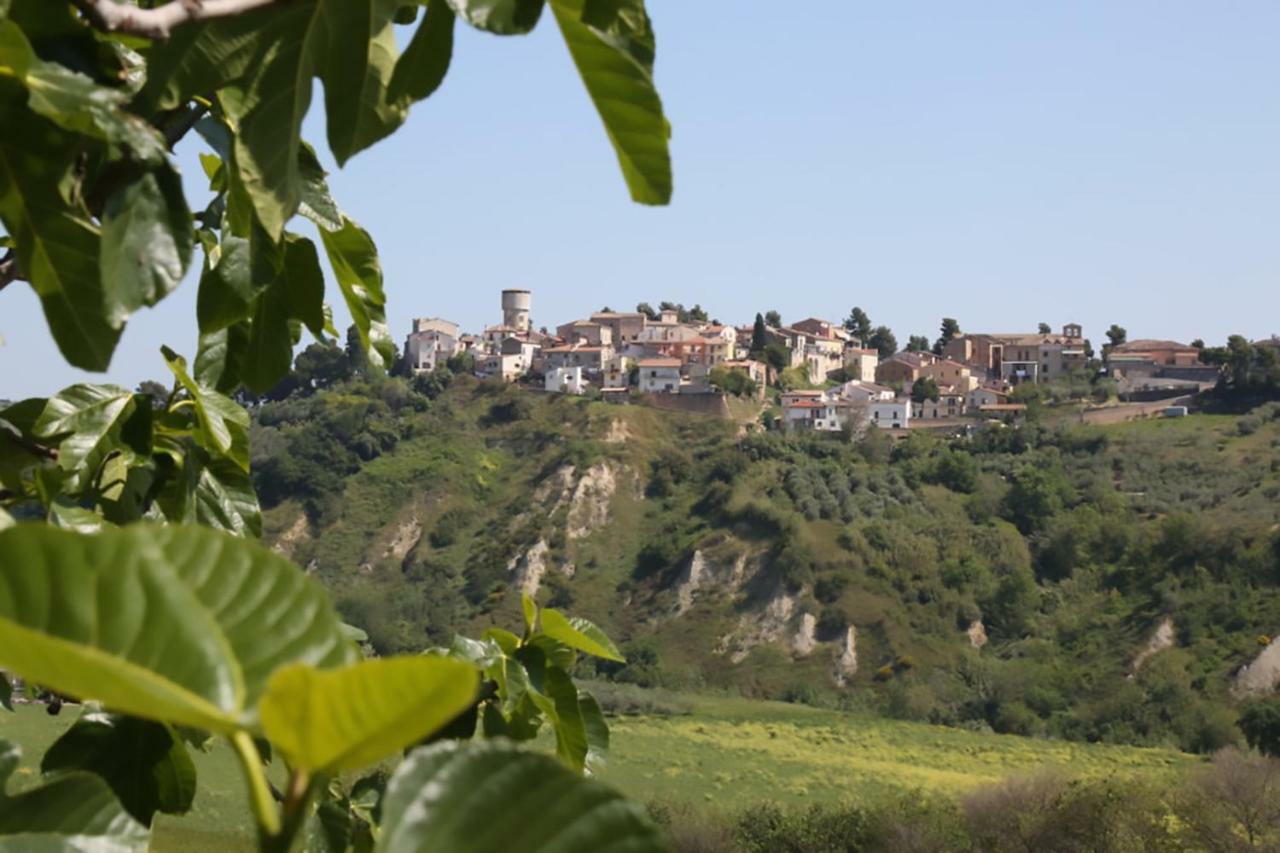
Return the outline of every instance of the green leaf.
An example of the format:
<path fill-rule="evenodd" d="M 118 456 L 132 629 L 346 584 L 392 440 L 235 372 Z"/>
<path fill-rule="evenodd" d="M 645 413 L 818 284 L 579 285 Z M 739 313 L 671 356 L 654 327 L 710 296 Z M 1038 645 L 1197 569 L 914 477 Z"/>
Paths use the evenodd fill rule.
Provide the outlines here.
<path fill-rule="evenodd" d="M 388 97 L 393 100 L 410 102 L 423 100 L 433 94 L 443 81 L 451 61 L 453 48 L 455 15 L 447 0 L 429 0 L 426 13 L 404 53 L 397 62 L 388 89 Z"/>
<path fill-rule="evenodd" d="M 286 234 L 283 261 L 283 275 L 288 317 L 302 322 L 317 339 L 323 340 L 325 336 L 324 294 L 325 283 L 316 248 L 312 241 L 294 234 Z"/>
<path fill-rule="evenodd" d="M 532 597 L 523 593 L 521 595 L 521 606 L 525 624 L 529 632 L 533 631 L 537 622 L 538 606 Z"/>
<path fill-rule="evenodd" d="M 567 617 L 561 612 L 545 607 L 541 613 L 541 633 L 566 645 L 596 657 L 625 663 L 623 656 L 604 632 L 588 620 L 577 617 Z"/>
<path fill-rule="evenodd" d="M 16 523 L 11 515 L 2 507 L 0 507 L 0 532 L 15 525 Z"/>
<path fill-rule="evenodd" d="M 322 242 L 352 318 L 371 363 L 376 367 L 389 368 L 394 358 L 395 346 L 386 322 L 385 301 L 382 272 L 376 248 L 371 237 L 363 228 L 344 216 L 342 229 L 335 232 L 321 231 Z"/>
<path fill-rule="evenodd" d="M 523 34 L 530 32 L 538 22 L 544 5 L 544 0 L 447 0 L 454 11 L 475 28 L 501 35 Z"/>
<path fill-rule="evenodd" d="M 198 451 L 187 454 L 186 465 L 198 467 L 193 496 L 194 522 L 241 537 L 260 537 L 262 532 L 260 507 L 250 474 L 233 461 L 224 457 L 208 457 Z"/>
<path fill-rule="evenodd" d="M 132 392 L 114 385 L 77 384 L 69 387 L 48 400 L 32 431 L 37 438 L 51 438 L 65 436 L 58 445 L 58 464 L 63 470 L 73 471 L 81 467 L 89 458 L 100 454 L 109 447 L 120 444 L 119 431 L 124 422 L 132 415 L 136 406 Z"/>
<path fill-rule="evenodd" d="M 168 725 L 92 710 L 86 713 L 47 750 L 42 760 L 41 770 L 46 773 L 69 770 L 84 770 L 98 775 L 110 786 L 125 809 L 143 825 L 150 825 L 155 812 L 183 814 L 190 810 L 196 791 L 196 769 L 181 738 Z"/>
<path fill-rule="evenodd" d="M 0 533 L 0 668 L 76 698 L 94 699 L 122 713 L 226 734 L 254 722 L 254 709 L 270 674 L 291 662 L 327 667 L 353 662 L 357 652 L 345 638 L 325 591 L 287 560 L 252 542 L 197 527 L 138 524 L 86 536 L 37 525 L 19 525 Z"/>
<path fill-rule="evenodd" d="M 186 391 L 196 410 L 198 425 L 197 438 L 204 447 L 211 452 L 223 455 L 235 462 L 244 472 L 249 470 L 249 453 L 248 440 L 249 414 L 229 398 L 195 381 L 187 371 L 185 359 L 166 347 L 162 347 L 162 353 L 170 369 Z"/>
<path fill-rule="evenodd" d="M 551 758 L 502 741 L 470 742 L 447 741 L 413 751 L 392 776 L 383 803 L 383 816 L 376 851 L 403 853 L 483 853 L 510 848 L 514 838 L 521 853 L 646 853 L 666 850 L 657 829 L 648 821 L 642 808 L 601 783 L 580 777 Z"/>
<path fill-rule="evenodd" d="M 61 195 L 60 184 L 77 157 L 77 148 L 69 135 L 29 112 L 0 108 L 0 222 L 16 242 L 18 264 L 39 298 L 51 332 L 64 358 L 73 366 L 92 371 L 106 371 L 120 334 L 120 326 L 111 322 L 99 270 L 99 233 L 81 204 L 69 205 Z M 63 172 L 51 166 L 57 162 L 66 163 Z"/>
<path fill-rule="evenodd" d="M 298 166 L 301 183 L 300 202 L 298 212 L 326 231 L 337 231 L 343 227 L 343 216 L 331 194 L 326 180 L 327 174 L 321 165 L 313 148 L 303 141 L 299 148 L 299 161 Z"/>
<path fill-rule="evenodd" d="M 103 517 L 91 510 L 58 501 L 50 504 L 47 519 L 50 524 L 58 528 L 80 533 L 95 533 L 100 531 L 106 524 Z"/>
<path fill-rule="evenodd" d="M 98 85 L 89 77 L 72 70 L 62 63 L 41 61 L 17 22 L 0 20 L 0 65 L 28 91 L 27 105 L 31 110 L 69 131 L 109 143 L 115 155 L 127 153 L 139 161 L 157 164 L 165 159 L 164 139 L 149 124 L 121 109 L 130 98 L 126 92 Z"/>
<path fill-rule="evenodd" d="M 192 220 L 178 174 L 166 164 L 138 177 L 115 192 L 107 199 L 102 218 L 101 266 L 104 292 L 113 312 L 110 320 L 121 325 L 137 307 L 154 305 L 180 284 L 191 260 L 194 238 Z"/>
<path fill-rule="evenodd" d="M 405 120 L 406 109 L 385 96 L 396 58 L 393 18 L 400 0 L 298 0 L 233 16 L 184 26 L 165 44 L 154 47 L 150 57 L 149 84 L 139 100 L 144 109 L 176 108 L 190 93 L 217 90 L 219 101 L 235 133 L 232 149 L 235 168 L 265 229 L 277 239 L 302 200 L 302 178 L 299 167 L 301 123 L 310 106 L 313 77 L 323 80 L 329 144 L 339 164 L 393 131 Z"/>
<path fill-rule="evenodd" d="M 558 667 L 552 666 L 547 668 L 543 683 L 546 695 L 554 704 L 554 714 L 548 713 L 556 736 L 556 753 L 570 767 L 579 772 L 585 768 L 589 745 L 584 719 L 579 703 L 578 692 L 570 676 Z"/>
<path fill-rule="evenodd" d="M 106 783 L 94 774 L 72 771 L 13 797 L 0 791 L 0 850 L 39 853 L 94 851 L 106 853 L 126 853 L 147 850 L 147 830 L 123 809 Z M 19 747 L 0 739 L 0 786 L 7 787 L 7 782 L 19 765 L 21 754 Z"/>
<path fill-rule="evenodd" d="M 655 39 L 641 0 L 549 0 L 565 42 L 601 118 L 614 149 L 633 200 L 645 204 L 667 205 L 672 193 L 672 177 L 668 141 L 671 131 L 651 75 Z"/>
<path fill-rule="evenodd" d="M 269 281 L 257 282 L 252 272 L 250 239 L 227 234 L 220 245 L 215 262 L 205 267 L 200 279 L 197 296 L 197 320 L 202 334 L 213 333 L 250 316 L 254 300 L 260 291 Z"/>
<path fill-rule="evenodd" d="M 300 665 L 283 668 L 272 677 L 259 709 L 264 732 L 292 766 L 311 772 L 328 774 L 370 766 L 436 731 L 466 709 L 475 699 L 479 677 L 474 667 L 462 661 L 430 656 L 408 656 L 364 661 L 339 669 L 323 671 Z"/>
<path fill-rule="evenodd" d="M 230 393 L 240 385 L 250 334 L 249 322 L 240 322 L 215 332 L 200 335 L 194 366 L 194 378 L 202 385 L 224 394 Z"/>
<path fill-rule="evenodd" d="M 594 774 L 599 772 L 604 767 L 610 742 L 609 729 L 600 705 L 593 695 L 586 691 L 579 691 L 578 696 L 580 712 L 583 721 L 588 747 L 585 764 L 588 771 Z"/>
<path fill-rule="evenodd" d="M 7 673 L 0 672 L 0 705 L 10 712 L 14 711 L 11 701 L 13 689 L 13 685 Z M 1 509 L 0 513 L 4 513 Z M 1 525 L 0 529 L 4 529 Z"/>

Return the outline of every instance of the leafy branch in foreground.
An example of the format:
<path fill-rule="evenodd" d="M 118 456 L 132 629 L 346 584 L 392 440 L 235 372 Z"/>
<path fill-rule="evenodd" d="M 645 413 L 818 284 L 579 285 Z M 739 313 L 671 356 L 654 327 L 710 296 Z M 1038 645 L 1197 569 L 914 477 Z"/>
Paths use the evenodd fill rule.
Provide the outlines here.
<path fill-rule="evenodd" d="M 187 276 L 197 245 L 203 253 L 196 301 L 199 338 L 192 360 L 160 348 L 175 381 L 166 396 L 86 383 L 0 408 L 0 666 L 32 685 L 93 704 L 43 758 L 48 783 L 15 797 L 0 796 L 0 848 L 143 850 L 153 815 L 189 810 L 197 782 L 187 743 L 223 737 L 242 764 L 262 850 L 290 850 L 299 839 L 324 850 L 484 850 L 517 837 L 526 850 L 657 849 L 656 835 L 637 809 L 583 775 L 602 761 L 609 734 L 598 703 L 570 677 L 578 653 L 618 659 L 617 649 L 594 625 L 527 603 L 521 636 L 496 629 L 429 654 L 364 661 L 321 588 L 286 560 L 255 544 L 262 522 L 249 475 L 248 415 L 235 399 L 270 389 L 285 376 L 304 329 L 321 342 L 336 334 L 325 292 L 324 256 L 373 368 L 389 368 L 395 352 L 386 323 L 384 281 L 374 241 L 332 198 L 316 152 L 300 138 L 315 79 L 323 81 L 329 150 L 340 164 L 400 128 L 412 104 L 439 89 L 451 61 L 456 20 L 499 35 L 528 33 L 548 4 L 604 126 L 634 200 L 659 205 L 670 200 L 669 128 L 653 83 L 654 36 L 642 0 L 187 0 L 137 5 L 119 0 L 0 0 L 0 289 L 18 279 L 31 283 L 62 357 L 77 368 L 105 371 L 131 314 L 163 299 Z M 201 206 L 188 203 L 170 151 L 194 129 L 210 150 L 200 156 L 210 195 Z M 346 786 L 339 775 L 369 768 L 428 741 L 443 741 L 412 752 L 387 783 L 381 769 Z M 556 759 L 523 749 L 545 724 L 555 733 Z M 288 783 L 277 792 L 266 778 L 263 757 L 283 764 Z M 0 782 L 12 773 L 19 753 L 0 742 Z M 393 28 L 414 23 L 427 8 L 402 55 Z M 290 228 L 300 215 L 316 228 L 320 242 Z M 0 672 L 0 704 L 9 705 L 10 679 Z"/>
<path fill-rule="evenodd" d="M 620 660 L 616 648 L 596 626 L 526 602 L 527 625 L 522 637 L 491 628 L 481 640 L 456 639 L 452 650 L 362 661 L 320 586 L 285 559 L 247 540 L 197 527 L 137 525 L 85 535 L 32 523 L 0 531 L 0 667 L 69 697 L 95 700 L 114 713 L 91 709 L 44 756 L 45 771 L 86 771 L 118 797 L 102 803 L 108 826 L 145 841 L 145 828 L 157 811 L 180 814 L 190 808 L 196 776 L 181 731 L 203 731 L 230 741 L 244 770 L 264 849 L 287 849 L 302 831 L 375 838 L 379 813 L 386 827 L 379 849 L 493 849 L 473 839 L 458 847 L 459 828 L 477 824 L 546 833 L 544 849 L 599 849 L 564 844 L 540 816 L 552 796 L 572 837 L 625 841 L 629 849 L 654 849 L 657 842 L 648 821 L 605 787 L 583 781 L 580 773 L 600 764 L 608 745 L 607 727 L 596 700 L 575 686 L 569 673 L 579 652 Z M 385 795 L 377 774 L 355 783 L 359 807 L 334 784 L 339 774 L 364 770 L 417 745 L 443 738 L 455 744 L 416 752 L 394 773 Z M 287 769 L 289 781 L 277 807 L 253 739 L 266 743 Z M 545 722 L 554 731 L 558 761 L 526 752 L 512 742 L 532 740 Z M 472 783 L 489 779 L 502 791 L 474 798 Z M 494 802 L 507 804 L 505 822 L 490 824 Z M 486 746 L 466 744 L 478 735 L 499 740 Z M 289 630 L 279 629 L 280 614 L 289 614 Z"/>

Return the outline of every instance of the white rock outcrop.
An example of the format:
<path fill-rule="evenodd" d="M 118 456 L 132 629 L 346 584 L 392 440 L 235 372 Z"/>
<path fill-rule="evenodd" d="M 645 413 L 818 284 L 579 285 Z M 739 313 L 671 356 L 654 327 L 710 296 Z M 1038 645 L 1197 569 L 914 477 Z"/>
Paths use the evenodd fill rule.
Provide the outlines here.
<path fill-rule="evenodd" d="M 423 529 L 419 519 L 415 516 L 397 526 L 395 534 L 383 553 L 383 559 L 389 559 L 402 560 L 419 542 L 423 533 Z"/>
<path fill-rule="evenodd" d="M 856 640 L 857 632 L 855 626 L 848 626 L 837 656 L 835 666 L 835 680 L 838 685 L 843 687 L 847 684 L 847 680 L 856 674 L 858 667 Z"/>
<path fill-rule="evenodd" d="M 579 478 L 573 492 L 568 514 L 566 536 L 571 540 L 583 538 L 608 523 L 610 516 L 610 503 L 617 489 L 617 472 L 613 463 L 601 462 L 588 468 Z"/>
<path fill-rule="evenodd" d="M 518 555 L 509 562 L 507 570 L 514 575 L 513 583 L 520 592 L 531 597 L 536 595 L 546 570 L 549 545 L 544 539 L 539 539 L 522 554 Z"/>
<path fill-rule="evenodd" d="M 810 613 L 803 613 L 800 617 L 798 629 L 792 639 L 792 650 L 798 656 L 804 657 L 812 653 L 816 646 L 816 617 Z"/>
<path fill-rule="evenodd" d="M 1142 665 L 1153 656 L 1161 651 L 1170 648 L 1174 645 L 1176 636 L 1174 623 L 1171 617 L 1166 616 L 1159 624 L 1145 645 L 1134 658 L 1132 669 L 1134 673 L 1138 672 Z"/>
<path fill-rule="evenodd" d="M 1272 692 L 1280 687 L 1280 636 L 1271 641 L 1253 661 L 1240 669 L 1235 678 L 1235 688 L 1238 693 L 1248 695 L 1260 695 Z"/>
<path fill-rule="evenodd" d="M 984 624 L 981 620 L 973 620 L 966 631 L 971 646 L 976 649 L 981 649 L 987 644 L 988 638 Z"/>
<path fill-rule="evenodd" d="M 759 611 L 741 616 L 736 630 L 721 638 L 716 651 L 721 654 L 728 654 L 732 662 L 739 663 L 746 658 L 752 648 L 761 644 L 775 642 L 781 638 L 791 622 L 795 610 L 796 600 L 780 588 Z"/>

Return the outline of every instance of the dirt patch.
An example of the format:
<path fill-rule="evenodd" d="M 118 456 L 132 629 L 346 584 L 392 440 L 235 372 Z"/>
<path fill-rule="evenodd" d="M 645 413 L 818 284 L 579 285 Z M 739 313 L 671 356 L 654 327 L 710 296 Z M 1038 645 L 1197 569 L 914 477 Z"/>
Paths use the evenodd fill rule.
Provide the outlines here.
<path fill-rule="evenodd" d="M 728 654 L 732 663 L 739 663 L 746 658 L 752 648 L 761 644 L 775 642 L 782 637 L 793 617 L 796 603 L 796 599 L 779 589 L 762 608 L 752 613 L 744 614 L 740 619 L 736 630 L 721 638 L 716 650 L 718 654 Z"/>
<path fill-rule="evenodd" d="M 812 653 L 816 646 L 816 617 L 810 613 L 803 613 L 800 618 L 798 630 L 792 639 L 792 649 L 797 656 L 804 657 Z"/>
<path fill-rule="evenodd" d="M 415 516 L 397 526 L 395 534 L 383 553 L 383 559 L 403 560 L 408 553 L 417 545 L 421 538 L 423 529 L 419 519 Z"/>
<path fill-rule="evenodd" d="M 294 523 L 278 537 L 271 550 L 288 557 L 292 556 L 298 544 L 310 537 L 308 518 L 305 513 L 300 513 Z"/>

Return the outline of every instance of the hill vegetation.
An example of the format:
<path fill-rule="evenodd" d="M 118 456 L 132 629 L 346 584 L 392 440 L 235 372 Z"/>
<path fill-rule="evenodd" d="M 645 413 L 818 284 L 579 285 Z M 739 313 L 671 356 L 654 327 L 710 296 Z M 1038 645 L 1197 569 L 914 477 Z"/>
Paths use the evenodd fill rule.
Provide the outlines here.
<path fill-rule="evenodd" d="M 365 629 L 379 654 L 413 651 L 517 617 L 520 590 L 593 619 L 623 643 L 627 665 L 602 664 L 579 675 L 679 690 L 717 691 L 824 706 L 874 710 L 891 717 L 994 732 L 1211 751 L 1241 739 L 1235 717 L 1273 678 L 1265 666 L 1240 677 L 1280 628 L 1280 405 L 1266 404 L 1245 415 L 1208 415 L 1098 427 L 1043 422 L 985 428 L 966 440 L 918 435 L 896 445 L 877 431 L 854 443 L 832 436 L 746 431 L 727 421 L 521 390 L 443 371 L 414 379 L 354 378 L 257 407 L 253 437 L 255 484 L 264 503 L 267 539 L 330 586 L 343 617 Z"/>

